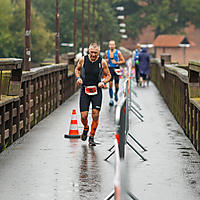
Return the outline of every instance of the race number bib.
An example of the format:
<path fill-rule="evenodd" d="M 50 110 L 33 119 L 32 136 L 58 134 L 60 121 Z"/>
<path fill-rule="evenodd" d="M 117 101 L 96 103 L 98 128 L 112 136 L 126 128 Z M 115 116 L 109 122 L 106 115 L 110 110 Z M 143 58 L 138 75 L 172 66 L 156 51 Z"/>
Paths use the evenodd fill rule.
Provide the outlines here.
<path fill-rule="evenodd" d="M 97 95 L 97 87 L 95 86 L 85 86 L 85 93 L 88 95 Z"/>
<path fill-rule="evenodd" d="M 121 70 L 119 69 L 114 69 L 115 73 L 119 76 L 121 75 Z"/>

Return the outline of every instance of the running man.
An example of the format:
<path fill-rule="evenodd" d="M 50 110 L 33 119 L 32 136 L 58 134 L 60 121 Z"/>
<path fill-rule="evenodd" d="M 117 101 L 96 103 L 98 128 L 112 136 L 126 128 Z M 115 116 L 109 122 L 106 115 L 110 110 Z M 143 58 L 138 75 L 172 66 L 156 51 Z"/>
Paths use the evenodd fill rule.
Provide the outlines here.
<path fill-rule="evenodd" d="M 92 105 L 92 116 L 93 122 L 92 120 L 90 135 L 89 139 L 89 143 L 91 146 L 95 146 L 94 137 L 99 121 L 99 113 L 101 108 L 102 98 L 102 89 L 107 82 L 109 82 L 109 81 L 111 77 L 106 61 L 99 56 L 100 50 L 100 49 L 99 45 L 95 43 L 91 43 L 89 47 L 89 55 L 82 57 L 79 61 L 75 70 L 76 81 L 77 85 L 81 85 L 80 94 L 80 103 L 81 121 L 84 126 L 84 129 L 81 138 L 84 142 L 87 138 L 87 134 L 89 130 L 88 119 L 88 114 L 90 103 L 91 101 Z M 102 72 L 102 70 L 105 76 L 105 77 L 103 81 L 101 81 Z"/>
<path fill-rule="evenodd" d="M 108 64 L 108 65 L 110 72 L 111 76 L 112 76 L 109 82 L 109 90 L 110 100 L 109 105 L 112 106 L 114 105 L 113 96 L 113 78 L 115 81 L 115 99 L 116 103 L 118 101 L 118 97 L 119 83 L 120 67 L 118 66 L 125 63 L 125 60 L 121 52 L 117 49 L 116 48 L 115 41 L 111 40 L 109 43 L 109 47 L 110 49 L 105 52 L 105 59 Z"/>

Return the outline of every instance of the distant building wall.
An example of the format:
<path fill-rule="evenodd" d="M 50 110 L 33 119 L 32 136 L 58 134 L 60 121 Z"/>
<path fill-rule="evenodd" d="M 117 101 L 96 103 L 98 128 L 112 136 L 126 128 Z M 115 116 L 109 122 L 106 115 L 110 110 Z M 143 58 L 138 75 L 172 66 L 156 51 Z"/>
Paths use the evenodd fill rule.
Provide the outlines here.
<path fill-rule="evenodd" d="M 171 59 L 173 61 L 175 61 L 179 63 L 180 64 L 184 64 L 184 48 L 178 48 L 180 47 L 172 48 L 164 48 L 156 47 L 156 52 L 155 50 L 156 54 L 155 57 L 158 58 L 160 58 L 160 55 L 164 53 L 167 53 L 171 55 L 172 56 Z M 185 60 L 185 64 L 188 64 L 189 59 L 190 55 L 190 49 L 189 51 L 186 47 L 185 52 L 186 57 Z"/>

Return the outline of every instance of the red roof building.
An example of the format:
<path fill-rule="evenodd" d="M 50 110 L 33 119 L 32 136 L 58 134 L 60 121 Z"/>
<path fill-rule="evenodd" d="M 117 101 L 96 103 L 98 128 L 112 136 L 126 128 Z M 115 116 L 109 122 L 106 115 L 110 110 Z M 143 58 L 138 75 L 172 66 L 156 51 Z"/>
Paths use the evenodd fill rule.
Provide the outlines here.
<path fill-rule="evenodd" d="M 200 60 L 200 36 L 199 38 L 200 33 L 200 29 L 196 29 L 194 25 L 188 24 L 189 25 L 182 30 L 182 31 L 186 33 L 188 42 L 190 43 L 190 48 L 185 48 L 185 64 L 187 64 L 189 60 Z M 129 38 L 125 40 L 123 39 L 121 42 L 120 46 L 126 47 L 127 48 L 131 50 L 135 49 L 137 45 L 137 43 L 144 44 L 153 44 L 154 41 L 155 43 L 155 34 L 153 30 L 150 26 L 146 26 L 141 32 L 138 37 L 134 40 Z M 173 41 L 173 43 L 176 47 L 169 47 L 169 53 L 171 52 L 172 57 L 172 61 L 177 61 L 181 64 L 184 64 L 184 48 L 182 47 L 178 47 L 177 43 L 181 43 L 180 40 L 182 40 L 182 37 L 186 37 L 185 36 L 178 34 L 180 35 L 165 35 L 165 36 L 169 36 L 169 38 L 165 40 L 166 37 L 162 40 L 166 42 L 169 42 Z M 149 53 L 154 54 L 154 48 L 149 48 L 148 51 Z M 168 54 L 168 47 L 165 47 L 164 51 Z M 157 56 L 160 60 L 160 55 L 158 55 L 158 51 L 156 52 Z M 176 51 L 178 49 L 181 51 L 178 51 L 179 55 L 178 55 Z M 182 60 L 178 59 L 182 56 Z M 175 48 L 176 50 L 172 51 Z M 178 38 L 175 37 L 179 36 L 178 37 Z"/>
<path fill-rule="evenodd" d="M 155 56 L 158 58 L 160 58 L 161 54 L 166 53 L 171 55 L 172 61 L 175 61 L 179 63 L 180 64 L 187 64 L 189 59 L 188 54 L 189 56 L 190 47 L 195 46 L 195 44 L 191 41 L 188 40 L 186 36 L 182 35 L 160 35 L 154 40 L 153 44 L 155 49 Z"/>

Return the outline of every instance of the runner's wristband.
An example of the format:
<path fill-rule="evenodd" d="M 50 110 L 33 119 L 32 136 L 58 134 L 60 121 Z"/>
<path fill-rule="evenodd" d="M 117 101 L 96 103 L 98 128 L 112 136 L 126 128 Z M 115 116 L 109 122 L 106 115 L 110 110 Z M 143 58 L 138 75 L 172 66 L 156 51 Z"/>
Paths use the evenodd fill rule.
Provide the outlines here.
<path fill-rule="evenodd" d="M 80 79 L 80 77 L 76 77 L 76 80 Z"/>

